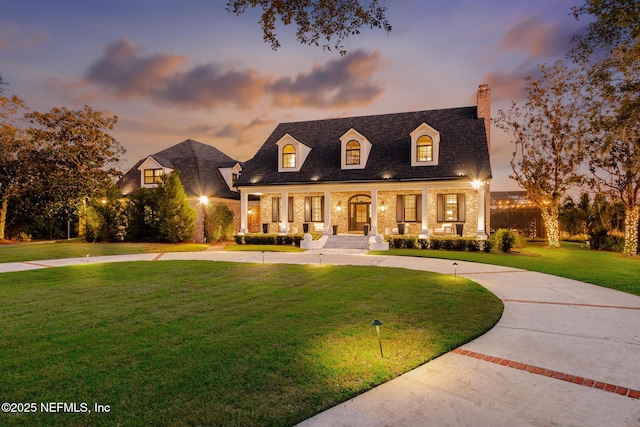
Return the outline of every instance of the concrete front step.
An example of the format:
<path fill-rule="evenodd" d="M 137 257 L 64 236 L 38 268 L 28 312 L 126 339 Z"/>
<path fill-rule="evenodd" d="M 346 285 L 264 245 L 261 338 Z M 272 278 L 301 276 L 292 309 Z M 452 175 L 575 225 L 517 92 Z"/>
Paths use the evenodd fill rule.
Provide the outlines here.
<path fill-rule="evenodd" d="M 335 249 L 368 249 L 369 245 L 369 236 L 359 236 L 337 235 L 330 235 L 325 243 L 324 248 Z"/>

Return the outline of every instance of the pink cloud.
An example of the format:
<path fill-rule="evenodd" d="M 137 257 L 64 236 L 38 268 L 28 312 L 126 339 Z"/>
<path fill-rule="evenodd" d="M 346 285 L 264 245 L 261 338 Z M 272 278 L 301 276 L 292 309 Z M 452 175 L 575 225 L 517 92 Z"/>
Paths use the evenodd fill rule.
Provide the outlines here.
<path fill-rule="evenodd" d="M 31 49 L 37 46 L 48 42 L 50 39 L 49 35 L 44 31 L 36 29 L 27 29 L 10 22 L 2 22 L 0 25 L 0 51 L 5 51 L 17 49 Z"/>
<path fill-rule="evenodd" d="M 226 105 L 244 109 L 263 101 L 276 107 L 294 107 L 299 106 L 325 108 L 364 105 L 370 102 L 384 90 L 372 77 L 381 68 L 380 54 L 356 50 L 346 56 L 321 65 L 315 65 L 311 71 L 292 77 L 276 77 L 264 75 L 256 70 L 231 68 L 217 63 L 211 63 L 185 67 L 187 60 L 184 56 L 169 54 L 141 55 L 137 47 L 129 39 L 122 39 L 106 46 L 103 55 L 90 66 L 86 74 L 86 81 L 99 86 L 121 98 L 144 98 L 160 104 L 199 109 L 218 108 Z"/>
<path fill-rule="evenodd" d="M 366 104 L 382 93 L 383 89 L 379 82 L 373 81 L 372 76 L 381 68 L 380 53 L 355 50 L 342 58 L 330 61 L 322 65 L 315 65 L 309 73 L 301 73 L 294 77 L 283 77 L 274 82 L 269 89 L 273 96 L 277 106 L 288 108 L 300 106 L 321 108 L 330 107 L 344 107 L 354 105 Z"/>

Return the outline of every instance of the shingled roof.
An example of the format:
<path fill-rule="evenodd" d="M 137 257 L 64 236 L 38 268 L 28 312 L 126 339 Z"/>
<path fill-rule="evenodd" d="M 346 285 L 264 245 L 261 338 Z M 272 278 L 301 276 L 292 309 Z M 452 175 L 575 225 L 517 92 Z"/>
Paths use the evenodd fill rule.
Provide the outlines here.
<path fill-rule="evenodd" d="M 188 138 L 184 141 L 150 156 L 163 166 L 179 171 L 181 181 L 188 196 L 199 196 L 203 195 L 222 198 L 239 199 L 239 193 L 230 190 L 218 168 L 232 167 L 238 162 L 214 147 Z M 123 177 L 118 184 L 123 194 L 128 194 L 140 186 L 141 174 L 138 168 L 147 158 L 138 161 Z"/>
<path fill-rule="evenodd" d="M 461 177 L 490 178 L 491 174 L 487 136 L 485 132 L 484 119 L 477 118 L 477 107 L 457 108 L 331 119 L 279 124 L 253 158 L 245 163 L 237 184 L 241 186 L 279 184 L 296 184 L 330 182 L 421 181 L 456 179 Z M 411 166 L 411 132 L 418 128 L 423 122 L 440 132 L 439 161 L 435 166 Z M 365 169 L 341 169 L 341 143 L 339 138 L 352 128 L 371 141 L 372 147 Z M 312 149 L 300 171 L 278 173 L 278 149 L 276 142 L 287 133 Z"/>

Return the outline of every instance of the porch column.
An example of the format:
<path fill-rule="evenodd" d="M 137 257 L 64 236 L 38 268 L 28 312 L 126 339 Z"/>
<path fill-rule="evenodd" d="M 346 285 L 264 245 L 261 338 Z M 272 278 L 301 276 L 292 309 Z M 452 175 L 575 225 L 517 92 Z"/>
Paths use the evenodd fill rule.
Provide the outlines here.
<path fill-rule="evenodd" d="M 422 190 L 421 205 L 421 231 L 419 237 L 422 238 L 429 238 L 428 219 L 428 188 L 423 186 Z"/>
<path fill-rule="evenodd" d="M 240 206 L 241 210 L 240 215 L 240 229 L 239 234 L 246 234 L 248 230 L 248 193 L 241 191 L 240 194 Z"/>
<path fill-rule="evenodd" d="M 484 181 L 477 190 L 477 237 L 480 239 L 486 239 L 488 236 L 485 229 L 486 225 L 486 184 Z"/>
<path fill-rule="evenodd" d="M 280 208 L 281 210 L 281 214 L 280 231 L 279 229 L 280 234 L 288 234 L 288 192 L 284 191 L 281 195 L 281 204 Z"/>
<path fill-rule="evenodd" d="M 331 235 L 331 224 L 332 219 L 331 212 L 332 212 L 331 205 L 331 198 L 329 190 L 325 190 L 324 197 L 324 235 Z"/>
<path fill-rule="evenodd" d="M 371 214 L 371 226 L 370 235 L 376 236 L 378 233 L 377 227 L 378 221 L 377 215 L 378 210 L 377 195 L 377 189 L 371 189 L 371 207 L 372 205 Z"/>

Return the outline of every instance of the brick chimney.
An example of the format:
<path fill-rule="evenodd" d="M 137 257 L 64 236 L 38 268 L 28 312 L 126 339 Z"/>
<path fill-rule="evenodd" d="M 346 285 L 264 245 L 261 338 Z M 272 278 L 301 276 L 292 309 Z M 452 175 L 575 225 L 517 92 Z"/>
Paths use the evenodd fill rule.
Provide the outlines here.
<path fill-rule="evenodd" d="M 478 89 L 477 96 L 477 115 L 479 119 L 484 119 L 484 122 L 488 146 L 490 148 L 491 143 L 490 134 L 491 115 L 490 108 L 490 90 L 487 84 L 481 84 Z"/>

